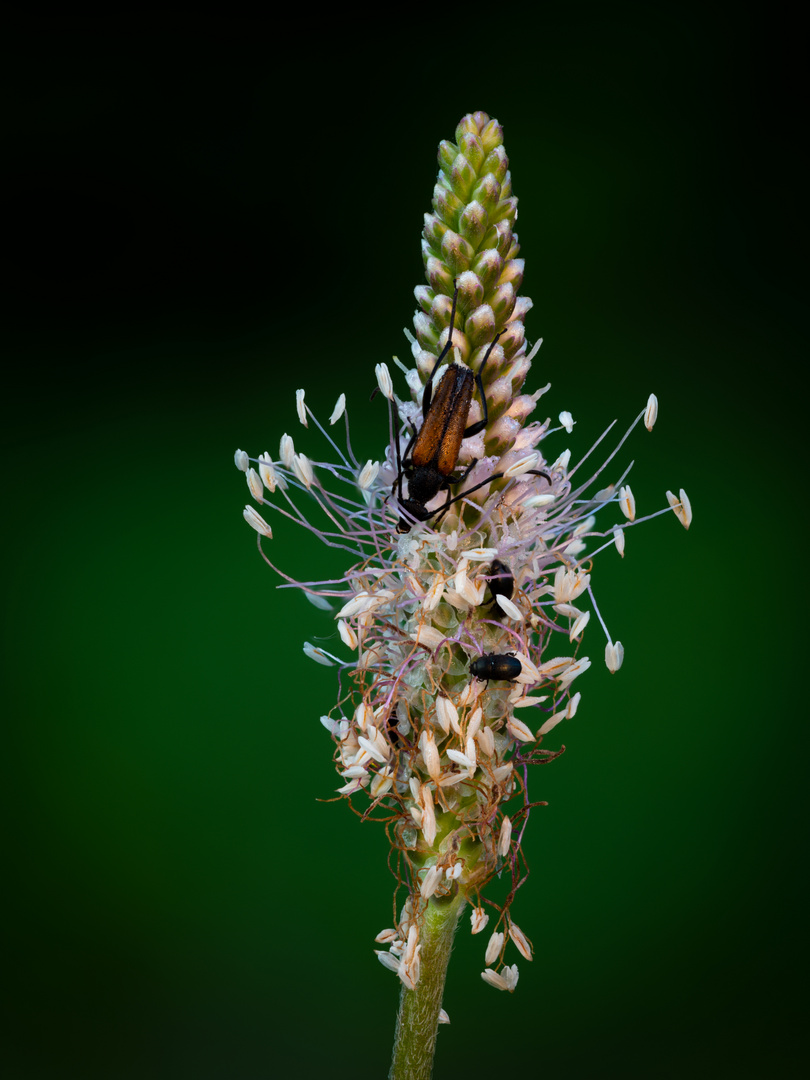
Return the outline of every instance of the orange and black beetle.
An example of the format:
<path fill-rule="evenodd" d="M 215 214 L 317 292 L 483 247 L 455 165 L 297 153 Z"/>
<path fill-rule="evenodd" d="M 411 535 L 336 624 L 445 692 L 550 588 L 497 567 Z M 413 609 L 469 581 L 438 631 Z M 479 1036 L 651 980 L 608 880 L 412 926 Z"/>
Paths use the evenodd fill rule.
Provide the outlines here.
<path fill-rule="evenodd" d="M 472 437 L 486 428 L 488 421 L 487 403 L 481 375 L 500 334 L 493 339 L 475 376 L 470 369 L 454 362 L 447 369 L 433 395 L 432 381 L 439 367 L 451 348 L 458 293 L 456 289 L 453 301 L 448 339 L 435 364 L 424 389 L 422 406 L 423 420 L 421 428 L 413 433 L 401 461 L 397 452 L 399 471 L 392 489 L 403 511 L 397 526 L 397 532 L 406 533 L 416 521 L 425 521 L 437 512 L 444 513 L 461 495 L 451 498 L 450 487 L 462 483 L 473 467 L 475 460 L 460 476 L 454 473 L 463 439 Z M 482 419 L 467 427 L 467 420 L 476 383 L 480 393 L 482 405 Z M 447 490 L 448 498 L 440 511 L 428 510 L 426 506 L 441 490 Z M 466 495 L 499 478 L 503 474 L 495 474 L 462 494 Z M 403 478 L 408 480 L 408 497 L 403 496 Z"/>

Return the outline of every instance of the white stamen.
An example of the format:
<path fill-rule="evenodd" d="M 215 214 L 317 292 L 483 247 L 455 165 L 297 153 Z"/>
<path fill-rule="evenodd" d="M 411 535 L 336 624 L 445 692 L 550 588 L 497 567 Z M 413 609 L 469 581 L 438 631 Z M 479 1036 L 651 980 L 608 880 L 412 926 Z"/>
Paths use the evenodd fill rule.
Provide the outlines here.
<path fill-rule="evenodd" d="M 432 794 L 429 784 L 422 784 L 420 792 L 420 801 L 423 807 L 423 811 L 421 827 L 425 840 L 429 847 L 432 847 L 436 838 L 437 827 Z"/>
<path fill-rule="evenodd" d="M 358 478 L 358 484 L 361 489 L 366 490 L 371 487 L 379 474 L 380 466 L 380 462 L 369 460 L 365 465 L 361 471 Z"/>
<path fill-rule="evenodd" d="M 506 979 L 497 972 L 488 967 L 482 974 L 482 979 L 493 987 L 504 991 L 509 989 L 509 985 Z"/>
<path fill-rule="evenodd" d="M 470 549 L 464 552 L 463 558 L 469 561 L 488 561 L 497 556 L 497 549 L 489 547 L 479 547 Z"/>
<path fill-rule="evenodd" d="M 441 600 L 445 590 L 445 583 L 443 579 L 439 579 L 430 587 L 425 595 L 422 606 L 425 612 L 431 612 L 437 608 Z"/>
<path fill-rule="evenodd" d="M 387 766 L 375 775 L 371 782 L 369 790 L 372 798 L 376 799 L 387 793 L 393 787 L 394 777 L 389 766 Z"/>
<path fill-rule="evenodd" d="M 246 472 L 249 466 L 249 458 L 246 452 L 240 449 L 236 449 L 234 456 L 234 462 L 238 470 Z"/>
<path fill-rule="evenodd" d="M 307 600 L 316 608 L 323 611 L 327 611 L 331 612 L 332 606 L 327 599 L 317 594 L 308 591 L 304 593 Z"/>
<path fill-rule="evenodd" d="M 346 646 L 352 650 L 356 650 L 358 643 L 357 635 L 351 626 L 346 623 L 344 619 L 338 620 L 338 632 L 341 639 Z"/>
<path fill-rule="evenodd" d="M 304 401 L 305 392 L 303 388 L 296 391 L 296 407 L 299 420 L 304 427 L 308 427 L 308 423 Z"/>
<path fill-rule="evenodd" d="M 517 605 L 505 596 L 498 594 L 496 597 L 496 602 L 506 615 L 510 618 L 518 621 L 522 621 L 524 617 Z"/>
<path fill-rule="evenodd" d="M 621 486 L 619 494 L 619 506 L 623 514 L 631 521 L 635 520 L 636 506 L 634 496 L 629 486 Z"/>
<path fill-rule="evenodd" d="M 440 756 L 432 730 L 425 728 L 420 737 L 420 747 L 427 771 L 431 778 L 438 783 L 441 773 Z"/>
<path fill-rule="evenodd" d="M 269 538 L 273 536 L 271 527 L 257 511 L 252 506 L 246 505 L 244 510 L 243 515 L 248 524 L 259 533 Z"/>
<path fill-rule="evenodd" d="M 617 526 L 613 530 L 613 535 L 615 547 L 622 558 L 624 557 L 625 545 L 625 529 Z"/>
<path fill-rule="evenodd" d="M 373 741 L 363 736 L 358 736 L 358 744 L 375 760 L 381 764 L 385 764 L 390 754 L 390 747 L 387 755 L 381 748 L 377 739 Z"/>
<path fill-rule="evenodd" d="M 375 366 L 375 373 L 378 385 L 385 397 L 390 400 L 394 399 L 393 385 L 388 367 L 385 363 L 380 363 Z"/>
<path fill-rule="evenodd" d="M 436 701 L 436 716 L 441 727 L 445 734 L 449 734 L 451 726 L 457 734 L 461 731 L 458 718 L 458 712 L 452 701 L 445 697 L 440 695 Z"/>
<path fill-rule="evenodd" d="M 532 950 L 529 942 L 522 930 L 515 923 L 510 923 L 509 930 L 509 936 L 523 957 L 528 961 L 532 961 Z"/>
<path fill-rule="evenodd" d="M 569 641 L 579 640 L 591 616 L 591 611 L 580 614 L 573 624 L 569 632 Z"/>
<path fill-rule="evenodd" d="M 588 657 L 583 657 L 570 666 L 563 674 L 559 682 L 559 688 L 561 691 L 567 688 L 573 680 L 585 671 L 591 666 L 591 662 Z"/>
<path fill-rule="evenodd" d="M 330 734 L 336 735 L 338 730 L 338 721 L 334 720 L 328 716 L 323 715 L 319 718 L 321 723 Z"/>
<path fill-rule="evenodd" d="M 538 729 L 537 734 L 538 737 L 544 736 L 549 732 L 559 723 L 566 718 L 566 710 L 561 710 L 553 715 L 543 723 L 543 725 Z"/>
<path fill-rule="evenodd" d="M 341 393 L 337 401 L 333 411 L 329 419 L 330 426 L 334 425 L 344 413 L 346 409 L 346 397 L 345 393 Z"/>
<path fill-rule="evenodd" d="M 502 949 L 504 938 L 504 934 L 496 930 L 491 936 L 487 945 L 485 956 L 485 963 L 490 964 L 498 957 Z"/>
<path fill-rule="evenodd" d="M 679 498 L 676 498 L 674 494 L 670 491 L 666 491 L 666 497 L 676 516 L 686 530 L 688 529 L 692 520 L 692 511 L 690 502 L 684 490 L 680 489 Z"/>
<path fill-rule="evenodd" d="M 539 453 L 534 452 L 523 457 L 505 470 L 503 474 L 504 478 L 513 478 L 523 474 L 536 467 L 540 459 Z"/>
<path fill-rule="evenodd" d="M 325 651 L 314 646 L 306 641 L 303 646 L 303 651 L 307 656 L 323 666 L 334 666 L 336 660 L 330 657 Z"/>
<path fill-rule="evenodd" d="M 464 768 L 472 770 L 476 768 L 475 762 L 473 762 L 462 753 L 453 749 L 449 748 L 445 752 L 450 759 Z"/>
<path fill-rule="evenodd" d="M 286 433 L 280 438 L 280 451 L 279 456 L 281 461 L 288 470 L 292 471 L 295 452 L 293 439 Z"/>
<path fill-rule="evenodd" d="M 438 1023 L 449 1024 L 451 1023 L 449 1016 L 446 1011 L 442 1008 L 439 1014 Z"/>
<path fill-rule="evenodd" d="M 431 626 L 424 624 L 415 632 L 410 634 L 410 638 L 418 644 L 426 647 L 433 651 L 439 647 L 445 640 L 445 635 Z"/>
<path fill-rule="evenodd" d="M 264 488 L 257 472 L 251 467 L 246 474 L 247 482 L 250 491 L 256 501 L 260 503 L 264 503 L 263 494 Z"/>
<path fill-rule="evenodd" d="M 398 972 L 400 961 L 396 955 L 390 952 L 381 950 L 375 950 L 378 959 L 383 966 L 394 972 Z"/>
<path fill-rule="evenodd" d="M 296 454 L 293 458 L 292 468 L 294 473 L 299 480 L 307 489 L 311 488 L 314 479 L 314 475 L 312 465 L 309 459 L 303 454 Z"/>
<path fill-rule="evenodd" d="M 473 935 L 478 934 L 484 930 L 489 920 L 489 916 L 485 911 L 483 907 L 474 907 L 471 913 L 471 931 Z"/>
<path fill-rule="evenodd" d="M 610 642 L 606 645 L 605 654 L 605 662 L 608 669 L 611 673 L 615 673 L 622 665 L 624 657 L 624 649 L 622 643 L 618 640 L 614 643 Z"/>
<path fill-rule="evenodd" d="M 512 825 L 511 819 L 505 815 L 502 824 L 498 841 L 498 853 L 504 858 L 508 855 L 511 843 Z"/>
<path fill-rule="evenodd" d="M 276 490 L 278 479 L 269 454 L 266 452 L 259 456 L 259 474 L 265 487 L 272 493 Z"/>
<path fill-rule="evenodd" d="M 487 727 L 482 727 L 476 735 L 477 742 L 485 757 L 490 757 L 494 754 L 495 748 L 494 734 L 491 728 Z"/>
<path fill-rule="evenodd" d="M 529 742 L 534 741 L 536 737 L 527 726 L 526 724 L 514 717 L 510 717 L 507 721 L 507 728 L 510 734 L 516 739 L 522 742 Z"/>
<path fill-rule="evenodd" d="M 650 394 L 645 411 L 644 424 L 648 431 L 652 431 L 654 425 L 657 419 L 658 413 L 658 402 L 657 398 L 654 394 Z"/>
<path fill-rule="evenodd" d="M 429 868 L 420 885 L 420 893 L 423 899 L 428 899 L 435 893 L 436 889 L 441 881 L 443 874 L 441 869 L 434 865 Z"/>
<path fill-rule="evenodd" d="M 559 421 L 568 434 L 571 434 L 574 426 L 575 422 L 570 411 L 564 410 L 559 415 Z"/>
<path fill-rule="evenodd" d="M 524 509 L 531 509 L 549 505 L 555 501 L 556 495 L 552 493 L 548 492 L 543 494 L 532 495 L 521 504 Z"/>

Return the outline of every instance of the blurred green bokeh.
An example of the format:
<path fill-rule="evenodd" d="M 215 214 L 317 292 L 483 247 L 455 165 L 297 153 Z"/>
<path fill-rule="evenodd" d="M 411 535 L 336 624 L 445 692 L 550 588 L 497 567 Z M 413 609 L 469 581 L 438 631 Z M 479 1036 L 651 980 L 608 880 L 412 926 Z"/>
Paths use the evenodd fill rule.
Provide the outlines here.
<path fill-rule="evenodd" d="M 793 539 L 755 511 L 785 505 L 795 485 L 785 466 L 800 436 L 797 401 L 784 391 L 801 354 L 798 288 L 793 277 L 793 155 L 789 113 L 791 69 L 759 25 L 688 23 L 648 11 L 641 19 L 540 19 L 530 62 L 508 80 L 456 78 L 440 93 L 405 49 L 361 47 L 303 65 L 305 38 L 287 63 L 270 60 L 282 43 L 259 24 L 171 20 L 120 31 L 113 24 L 49 22 L 19 37 L 10 138 L 16 238 L 10 265 L 9 390 L 4 411 L 5 722 L 9 731 L 6 892 L 13 1026 L 10 1080 L 385 1076 L 399 991 L 372 955 L 373 935 L 392 921 L 384 833 L 335 803 L 331 745 L 317 718 L 335 701 L 335 674 L 304 659 L 302 641 L 336 639 L 332 619 L 284 590 L 261 561 L 240 512 L 249 495 L 231 460 L 234 449 L 275 450 L 284 430 L 317 458 L 318 434 L 298 427 L 293 392 L 301 385 L 321 418 L 345 390 L 359 456 L 379 457 L 388 432 L 382 405 L 368 402 L 375 362 L 402 355 L 420 276 L 419 233 L 435 179 L 435 148 L 465 112 L 482 107 L 502 121 L 518 199 L 530 338 L 544 337 L 529 389 L 553 382 L 540 411 L 572 410 L 578 426 L 554 445 L 580 455 L 614 417 L 622 431 L 655 390 L 662 407 L 655 433 L 636 432 L 626 449 L 640 514 L 664 505 L 664 488 L 687 488 L 696 516 L 688 535 L 671 514 L 629 534 L 624 562 L 608 551 L 596 565 L 597 600 L 627 659 L 617 677 L 604 671 L 599 629 L 592 623 L 584 650 L 594 658 L 576 720 L 554 730 L 568 753 L 534 777 L 532 795 L 551 804 L 533 816 L 526 847 L 533 873 L 513 911 L 537 950 L 512 997 L 481 983 L 483 943 L 462 933 L 451 964 L 435 1075 L 483 1076 L 496 1069 L 556 1078 L 790 1077 L 800 1071 L 801 931 L 804 703 L 795 676 L 802 609 L 788 580 L 768 615 L 753 591 Z M 343 562 L 275 521 L 274 560 L 296 576 L 340 574 Z"/>

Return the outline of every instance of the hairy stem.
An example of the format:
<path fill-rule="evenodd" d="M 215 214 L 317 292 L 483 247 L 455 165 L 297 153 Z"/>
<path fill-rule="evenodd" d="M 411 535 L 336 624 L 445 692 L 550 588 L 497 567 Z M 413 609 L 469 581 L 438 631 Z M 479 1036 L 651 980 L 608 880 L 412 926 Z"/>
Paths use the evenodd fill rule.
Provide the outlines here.
<path fill-rule="evenodd" d="M 466 901 L 460 892 L 445 902 L 430 902 L 421 925 L 421 975 L 414 991 L 402 988 L 395 1037 L 394 1050 L 389 1080 L 430 1080 L 437 1036 L 438 1020 L 455 929 Z"/>

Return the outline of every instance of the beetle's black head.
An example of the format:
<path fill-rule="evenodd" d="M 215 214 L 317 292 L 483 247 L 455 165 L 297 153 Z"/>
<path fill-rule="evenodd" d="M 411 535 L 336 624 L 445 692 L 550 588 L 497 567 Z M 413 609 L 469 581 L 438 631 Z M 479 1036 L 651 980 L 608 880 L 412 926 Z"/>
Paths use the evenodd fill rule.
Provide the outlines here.
<path fill-rule="evenodd" d="M 430 517 L 433 512 L 428 510 L 422 503 L 414 499 L 400 499 L 400 506 L 405 513 L 401 516 L 396 528 L 396 531 L 401 534 L 408 533 L 414 524 L 414 518 L 417 521 L 425 521 Z"/>

